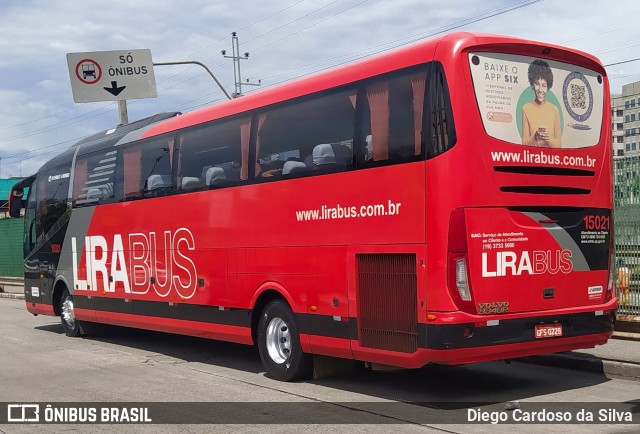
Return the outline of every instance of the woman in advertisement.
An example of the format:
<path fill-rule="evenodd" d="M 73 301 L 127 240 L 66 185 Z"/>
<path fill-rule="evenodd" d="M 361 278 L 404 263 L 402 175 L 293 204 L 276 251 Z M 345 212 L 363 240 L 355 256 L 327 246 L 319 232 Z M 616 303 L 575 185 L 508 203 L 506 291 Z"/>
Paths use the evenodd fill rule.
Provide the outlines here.
<path fill-rule="evenodd" d="M 558 108 L 547 100 L 547 94 L 553 84 L 553 74 L 547 62 L 538 59 L 530 63 L 528 70 L 528 79 L 534 93 L 534 100 L 524 105 L 522 109 L 522 144 L 526 146 L 554 148 L 560 148 L 562 144 L 561 141 L 561 134 L 560 117 Z"/>

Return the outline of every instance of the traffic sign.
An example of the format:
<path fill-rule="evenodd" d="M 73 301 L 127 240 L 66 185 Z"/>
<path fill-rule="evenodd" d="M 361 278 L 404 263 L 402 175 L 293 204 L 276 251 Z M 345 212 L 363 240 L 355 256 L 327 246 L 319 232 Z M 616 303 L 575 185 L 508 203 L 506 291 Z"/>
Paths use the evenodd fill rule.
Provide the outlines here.
<path fill-rule="evenodd" d="M 105 51 L 79 53 L 67 53 L 67 60 L 74 102 L 117 101 L 157 97 L 157 92 L 152 59 L 150 50 L 146 49 L 131 50 Z"/>

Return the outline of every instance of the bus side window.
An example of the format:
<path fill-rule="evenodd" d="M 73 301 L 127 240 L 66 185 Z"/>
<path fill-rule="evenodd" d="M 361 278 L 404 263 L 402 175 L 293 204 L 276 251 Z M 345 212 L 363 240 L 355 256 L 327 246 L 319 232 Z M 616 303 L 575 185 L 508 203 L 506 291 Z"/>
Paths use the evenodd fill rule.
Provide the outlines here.
<path fill-rule="evenodd" d="M 175 191 L 175 185 L 172 174 L 174 155 L 174 140 L 172 136 L 162 136 L 133 144 L 122 149 L 122 183 L 123 193 L 118 192 L 118 198 L 122 194 L 124 200 L 164 195 Z"/>
<path fill-rule="evenodd" d="M 68 209 L 68 199 L 70 176 L 70 164 L 66 164 L 54 168 L 50 170 L 36 180 L 38 184 L 37 205 L 37 213 L 38 217 L 36 226 L 36 230 L 38 238 L 50 231 Z"/>
<path fill-rule="evenodd" d="M 355 119 L 356 89 L 335 91 L 331 94 L 314 95 L 302 101 L 288 102 L 258 116 L 256 147 L 256 177 L 261 178 L 278 179 L 283 176 L 289 176 L 322 173 L 322 169 L 331 170 L 347 170 L 353 167 L 353 138 Z"/>
<path fill-rule="evenodd" d="M 362 115 L 363 161 L 364 165 L 388 162 L 395 163 L 415 160 L 421 156 L 423 151 L 422 136 L 423 115 L 425 96 L 426 70 L 423 66 L 416 71 L 408 73 L 403 71 L 402 75 L 395 74 L 390 78 L 386 77 L 382 80 L 377 80 L 367 85 L 364 91 L 365 100 Z"/>
<path fill-rule="evenodd" d="M 435 63 L 431 72 L 429 90 L 428 113 L 425 119 L 425 123 L 429 131 L 426 135 L 427 141 L 427 158 L 432 158 L 437 156 L 448 150 L 456 144 L 456 135 L 454 125 L 448 86 L 445 74 L 441 63 Z"/>
<path fill-rule="evenodd" d="M 110 149 L 77 156 L 75 166 L 72 196 L 72 203 L 73 207 L 95 205 L 99 203 L 113 200 L 115 196 L 114 187 L 114 183 L 116 168 L 116 158 L 117 150 Z"/>
<path fill-rule="evenodd" d="M 236 185 L 248 179 L 248 172 L 247 168 L 251 119 L 245 117 L 237 119 L 211 123 L 204 126 L 187 130 L 178 137 L 179 148 L 178 155 L 178 179 L 179 187 L 183 190 L 190 190 L 200 188 L 216 188 L 231 185 Z"/>

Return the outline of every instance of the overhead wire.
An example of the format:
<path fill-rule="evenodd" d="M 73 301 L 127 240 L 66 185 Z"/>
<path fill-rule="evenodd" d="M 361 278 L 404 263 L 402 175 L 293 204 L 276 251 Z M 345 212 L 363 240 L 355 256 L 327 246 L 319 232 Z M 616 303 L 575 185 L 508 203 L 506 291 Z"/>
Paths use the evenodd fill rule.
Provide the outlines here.
<path fill-rule="evenodd" d="M 334 0 L 297 18 L 268 31 L 263 33 L 243 42 L 244 45 L 255 40 L 259 40 L 264 36 L 275 31 L 283 28 L 287 26 L 311 15 L 329 6 L 338 2 L 340 0 Z M 359 3 L 348 8 L 340 12 L 336 13 L 313 24 L 297 31 L 277 41 L 285 39 L 288 37 L 301 32 L 307 29 L 315 26 L 315 25 L 332 18 L 369 0 L 364 0 Z M 204 75 L 206 73 L 199 73 L 192 77 L 179 83 L 181 84 Z M 231 63 L 231 61 L 225 61 L 213 67 L 212 69 L 217 69 Z M 205 59 L 205 61 L 215 58 L 212 56 Z"/>
<path fill-rule="evenodd" d="M 8 141 L 31 136 L 55 130 L 100 116 L 106 112 L 107 105 L 98 108 L 58 123 L 22 134 L 1 139 L 0 142 Z M 15 162 L 7 164 L 6 161 L 20 157 L 22 161 L 59 151 L 70 142 L 74 142 L 84 137 L 78 137 L 50 145 L 3 157 L 6 167 L 19 162 Z M 241 30 L 247 29 L 305 1 L 306 0 L 300 0 L 252 23 L 241 28 Z M 2 130 L 13 128 L 30 124 L 74 110 L 80 106 L 74 106 L 53 114 L 48 115 L 41 118 L 4 128 Z M 189 55 L 192 56 L 226 39 L 226 36 L 217 41 Z M 159 84 L 186 72 L 187 69 L 180 72 L 159 82 Z M 33 153 L 46 148 L 54 148 L 53 150 L 45 153 Z M 178 83 L 160 90 L 166 90 L 179 85 Z M 138 100 L 134 100 L 129 103 L 134 105 Z M 209 101 L 201 105 L 209 104 L 213 101 Z M 24 156 L 29 154 L 34 154 L 29 157 Z M 95 113 L 92 117 L 88 115 Z M 200 99 L 200 96 L 194 100 Z"/>
<path fill-rule="evenodd" d="M 518 4 L 481 14 L 471 18 L 458 21 L 446 26 L 442 26 L 428 31 L 415 34 L 380 44 L 365 48 L 357 53 L 350 53 L 318 61 L 265 75 L 261 75 L 260 78 L 282 75 L 286 72 L 303 69 L 307 67 L 346 57 L 347 61 L 332 64 L 326 68 L 321 68 L 313 71 L 313 73 L 338 66 L 392 49 L 410 43 L 467 25 L 521 8 L 544 0 L 536 0 L 522 2 Z M 254 52 L 264 47 L 267 45 L 253 49 Z M 279 84 L 288 80 L 277 82 Z"/>
<path fill-rule="evenodd" d="M 429 31 L 416 34 L 372 47 L 364 50 L 366 54 L 360 55 L 353 53 L 349 56 L 349 60 L 341 63 L 330 65 L 329 67 L 314 71 L 316 72 L 351 62 L 351 61 L 356 60 L 380 53 L 393 48 L 410 43 L 450 30 L 490 18 L 518 9 L 544 1 L 545 0 L 528 0 L 509 6 L 503 7 L 474 16 L 467 19 L 458 21 L 451 25 L 442 26 Z M 280 38 L 275 42 L 279 42 L 318 24 L 327 19 L 324 19 L 318 22 Z M 273 44 L 271 42 L 251 50 L 253 53 Z M 216 69 L 231 62 L 224 62 L 211 68 Z M 386 47 L 382 49 L 371 51 L 374 47 Z M 245 44 L 258 38 L 254 38 L 244 42 Z M 293 79 L 310 74 L 304 74 L 290 79 Z M 343 12 L 339 12 L 329 17 L 331 18 Z M 276 85 L 289 80 L 286 80 L 275 83 Z M 350 9 L 364 2 L 362 2 L 349 8 Z M 196 76 L 204 75 L 204 72 Z M 358 53 L 364 52 L 361 49 Z M 254 92 L 260 89 L 255 89 Z"/>
<path fill-rule="evenodd" d="M 484 14 L 472 18 L 467 20 L 463 20 L 458 26 L 444 26 L 441 28 L 435 29 L 440 33 L 444 31 L 448 28 L 450 29 L 460 27 L 466 24 L 469 24 L 493 17 L 528 5 L 540 2 L 541 0 L 535 0 L 521 3 L 511 7 L 498 9 L 492 13 Z M 368 0 L 364 0 L 340 12 L 336 13 L 329 17 L 324 18 L 318 22 L 313 25 L 323 22 L 357 6 L 367 1 Z M 303 16 L 308 16 L 316 11 L 332 4 L 337 1 L 333 1 Z M 282 38 L 274 42 L 278 42 L 300 32 L 302 30 L 299 30 Z M 33 150 L 26 152 L 29 153 L 34 152 L 40 149 L 44 149 L 49 147 L 49 146 L 41 148 L 37 148 Z M 271 45 L 271 43 L 264 46 L 256 48 L 256 50 L 261 49 L 268 45 Z M 344 63 L 348 63 L 349 61 L 343 62 L 337 65 L 332 65 L 331 67 L 337 66 Z M 206 105 L 211 103 L 211 100 L 209 102 L 198 106 Z M 55 144 L 58 145 L 66 143 L 66 141 Z M 300 20 L 298 19 L 289 22 L 288 24 Z M 16 157 L 19 155 L 24 155 L 24 153 L 11 156 Z M 175 84 L 169 87 L 170 88 L 176 86 L 180 84 Z M 417 39 L 421 39 L 428 36 L 423 36 Z M 278 27 L 280 28 L 284 27 L 286 24 Z M 386 50 L 381 50 L 377 52 L 385 51 Z M 193 79 L 193 77 L 185 81 Z M 289 80 L 285 80 L 281 82 L 288 81 Z M 196 100 L 201 98 L 199 96 Z M 360 56 L 365 57 L 368 55 Z M 309 26 L 305 27 L 309 29 Z M 445 29 L 443 30 L 437 30 L 439 29 Z M 387 46 L 388 44 L 382 44 Z M 305 76 L 310 74 L 304 74 Z M 275 84 L 282 83 L 279 82 Z M 295 3 L 297 4 L 301 2 Z M 414 37 L 417 35 L 413 35 Z"/>
<path fill-rule="evenodd" d="M 307 73 L 299 75 L 293 78 L 283 80 L 270 84 L 277 85 L 295 79 L 307 76 L 332 68 L 346 64 L 377 54 L 405 45 L 452 30 L 500 15 L 541 2 L 542 0 L 533 0 L 519 3 L 518 4 L 502 8 L 467 19 L 461 20 L 448 25 L 439 27 L 426 32 L 416 34 L 405 37 L 389 42 L 375 46 L 376 47 L 385 47 L 372 51 L 368 50 L 366 54 L 353 56 L 350 57 L 345 61 L 334 64 L 329 67 L 317 69 Z M 248 93 L 253 92 L 257 90 L 246 92 Z"/>
<path fill-rule="evenodd" d="M 26 133 L 4 138 L 0 138 L 0 142 L 8 141 L 31 136 L 50 131 L 62 128 L 66 125 L 71 125 L 79 122 L 68 122 L 69 120 L 73 120 L 88 114 L 83 114 L 58 124 L 45 127 Z M 285 24 L 277 27 L 276 30 L 297 21 L 331 5 L 340 0 L 334 0 L 320 7 L 316 8 L 312 11 Z M 305 0 L 301 0 L 274 13 L 264 18 L 242 28 L 245 29 L 276 15 L 283 11 L 284 11 L 303 2 Z M 161 89 L 163 91 L 173 88 L 205 74 L 197 74 L 197 75 L 182 81 Z M 100 112 L 93 116 L 91 116 L 85 119 L 86 120 L 99 116 L 106 110 L 103 106 L 88 113 Z M 194 67 L 191 67 L 160 82 L 161 83 L 181 74 Z M 202 51 L 218 42 L 219 42 L 226 38 L 222 38 L 197 52 Z M 265 34 L 271 32 L 266 32 L 253 39 L 256 39 Z M 132 100 L 131 104 L 135 104 L 137 102 Z M 365 0 L 357 4 L 360 4 L 369 0 Z M 62 112 L 65 112 L 71 110 L 70 108 Z"/>
<path fill-rule="evenodd" d="M 326 68 L 316 69 L 310 72 L 288 79 L 276 82 L 270 85 L 274 85 L 286 82 L 292 79 L 302 77 L 363 58 L 404 44 L 414 42 L 423 38 L 467 25 L 515 10 L 524 7 L 537 3 L 544 0 L 534 0 L 521 3 L 517 5 L 500 9 L 491 13 L 481 15 L 457 22 L 459 25 L 451 25 L 438 28 L 430 32 L 426 32 L 413 35 L 390 42 L 370 47 L 366 50 L 366 54 L 357 57 L 353 57 L 353 53 L 319 61 L 281 71 L 268 74 L 268 76 L 278 76 L 292 70 L 299 70 L 311 65 L 319 65 L 324 64 L 333 59 L 348 57 L 346 61 L 331 65 Z M 367 1 L 368 0 L 364 0 L 342 11 L 337 13 L 330 17 L 321 20 L 304 29 L 298 30 L 275 41 L 270 42 L 260 47 L 253 48 L 252 51 L 257 51 L 281 41 L 329 19 L 355 7 Z M 246 29 L 252 25 L 263 21 L 285 10 L 302 3 L 305 0 L 301 0 L 269 16 L 257 21 L 238 30 Z M 247 43 L 256 40 L 268 33 L 271 33 L 276 30 L 284 27 L 288 24 L 298 21 L 303 17 L 311 15 L 313 11 L 299 18 L 277 28 L 244 42 Z M 208 105 L 214 102 L 220 101 L 222 97 L 205 103 L 187 107 L 183 110 L 188 110 Z M 70 140 L 51 145 L 26 152 L 28 153 L 77 140 L 79 139 L 70 139 Z M 190 80 L 196 77 L 192 77 L 188 79 L 171 85 L 163 90 L 170 89 Z M 611 66 L 630 62 L 640 60 L 640 58 L 638 58 L 607 65 L 604 66 Z M 221 39 L 194 53 L 199 53 L 225 39 L 226 37 Z M 185 102 L 192 102 L 207 96 L 214 95 L 215 92 Z M 336 2 L 337 1 L 333 1 L 317 9 L 322 9 Z M 386 48 L 371 52 L 370 50 L 383 46 Z M 162 81 L 164 82 L 181 74 L 177 74 Z M 10 158 L 20 155 L 24 155 L 24 153 L 5 157 Z M 89 113 L 95 112 L 105 108 L 98 108 Z M 61 111 L 61 113 L 72 110 L 72 108 Z M 86 116 L 88 113 L 86 113 L 75 118 Z M 582 38 L 574 39 L 576 40 L 588 38 L 588 36 Z M 43 118 L 51 117 L 55 115 L 49 115 Z M 29 133 L 29 135 L 37 134 L 37 132 L 32 132 L 33 134 Z M 28 124 L 28 122 L 19 125 Z M 33 158 L 30 157 L 22 160 Z M 609 33 L 614 31 L 604 32 Z M 56 151 L 46 152 L 51 153 Z"/>
<path fill-rule="evenodd" d="M 1 128 L 0 131 L 6 130 L 38 122 L 71 111 L 76 110 L 82 106 L 80 105 L 75 105 L 54 113 L 35 119 Z M 240 30 L 244 30 L 275 16 L 286 10 L 287 10 L 307 0 L 300 0 L 275 12 L 269 15 L 251 23 L 239 29 Z M 228 36 L 225 36 L 210 44 L 186 56 L 191 57 L 204 51 L 218 43 L 228 38 Z M 157 84 L 160 84 L 177 76 L 186 72 L 191 69 L 196 67 L 190 67 L 170 77 L 164 79 Z M 102 109 L 102 108 L 91 110 L 89 113 Z M 161 68 L 162 71 L 169 67 Z M 76 119 L 76 117 L 69 119 L 70 120 Z M 79 116 L 85 115 L 85 113 Z"/>
<path fill-rule="evenodd" d="M 305 1 L 306 0 L 300 0 L 295 3 L 280 10 L 266 17 L 256 21 L 248 25 L 237 30 L 242 31 L 268 19 Z M 190 57 L 200 53 L 210 48 L 216 44 L 225 40 L 229 37 L 225 36 L 197 51 L 187 56 Z M 171 76 L 164 79 L 157 84 L 163 83 L 189 71 L 198 67 L 194 66 L 189 66 L 183 70 Z M 192 78 L 191 78 L 179 83 L 183 83 L 191 80 Z M 165 67 L 159 71 L 165 70 L 169 67 Z M 204 61 L 212 59 L 209 57 Z M 200 76 L 205 74 L 197 74 Z M 176 86 L 171 86 L 168 88 L 175 87 Z"/>

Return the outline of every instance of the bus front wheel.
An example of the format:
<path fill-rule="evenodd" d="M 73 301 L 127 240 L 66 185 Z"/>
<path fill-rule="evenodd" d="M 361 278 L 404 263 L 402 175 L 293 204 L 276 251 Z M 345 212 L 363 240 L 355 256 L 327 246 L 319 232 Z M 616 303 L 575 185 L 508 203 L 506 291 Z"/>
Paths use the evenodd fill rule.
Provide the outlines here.
<path fill-rule="evenodd" d="M 63 328 L 67 336 L 72 337 L 78 337 L 81 333 L 81 329 L 79 321 L 75 317 L 73 297 L 65 287 L 60 299 L 60 315 Z"/>
<path fill-rule="evenodd" d="M 303 352 L 300 343 L 300 337 L 291 308 L 281 300 L 274 300 L 267 304 L 262 313 L 258 326 L 258 346 L 261 359 L 266 371 L 272 378 L 282 381 L 293 381 L 311 377 L 313 370 L 313 360 L 311 355 Z"/>

